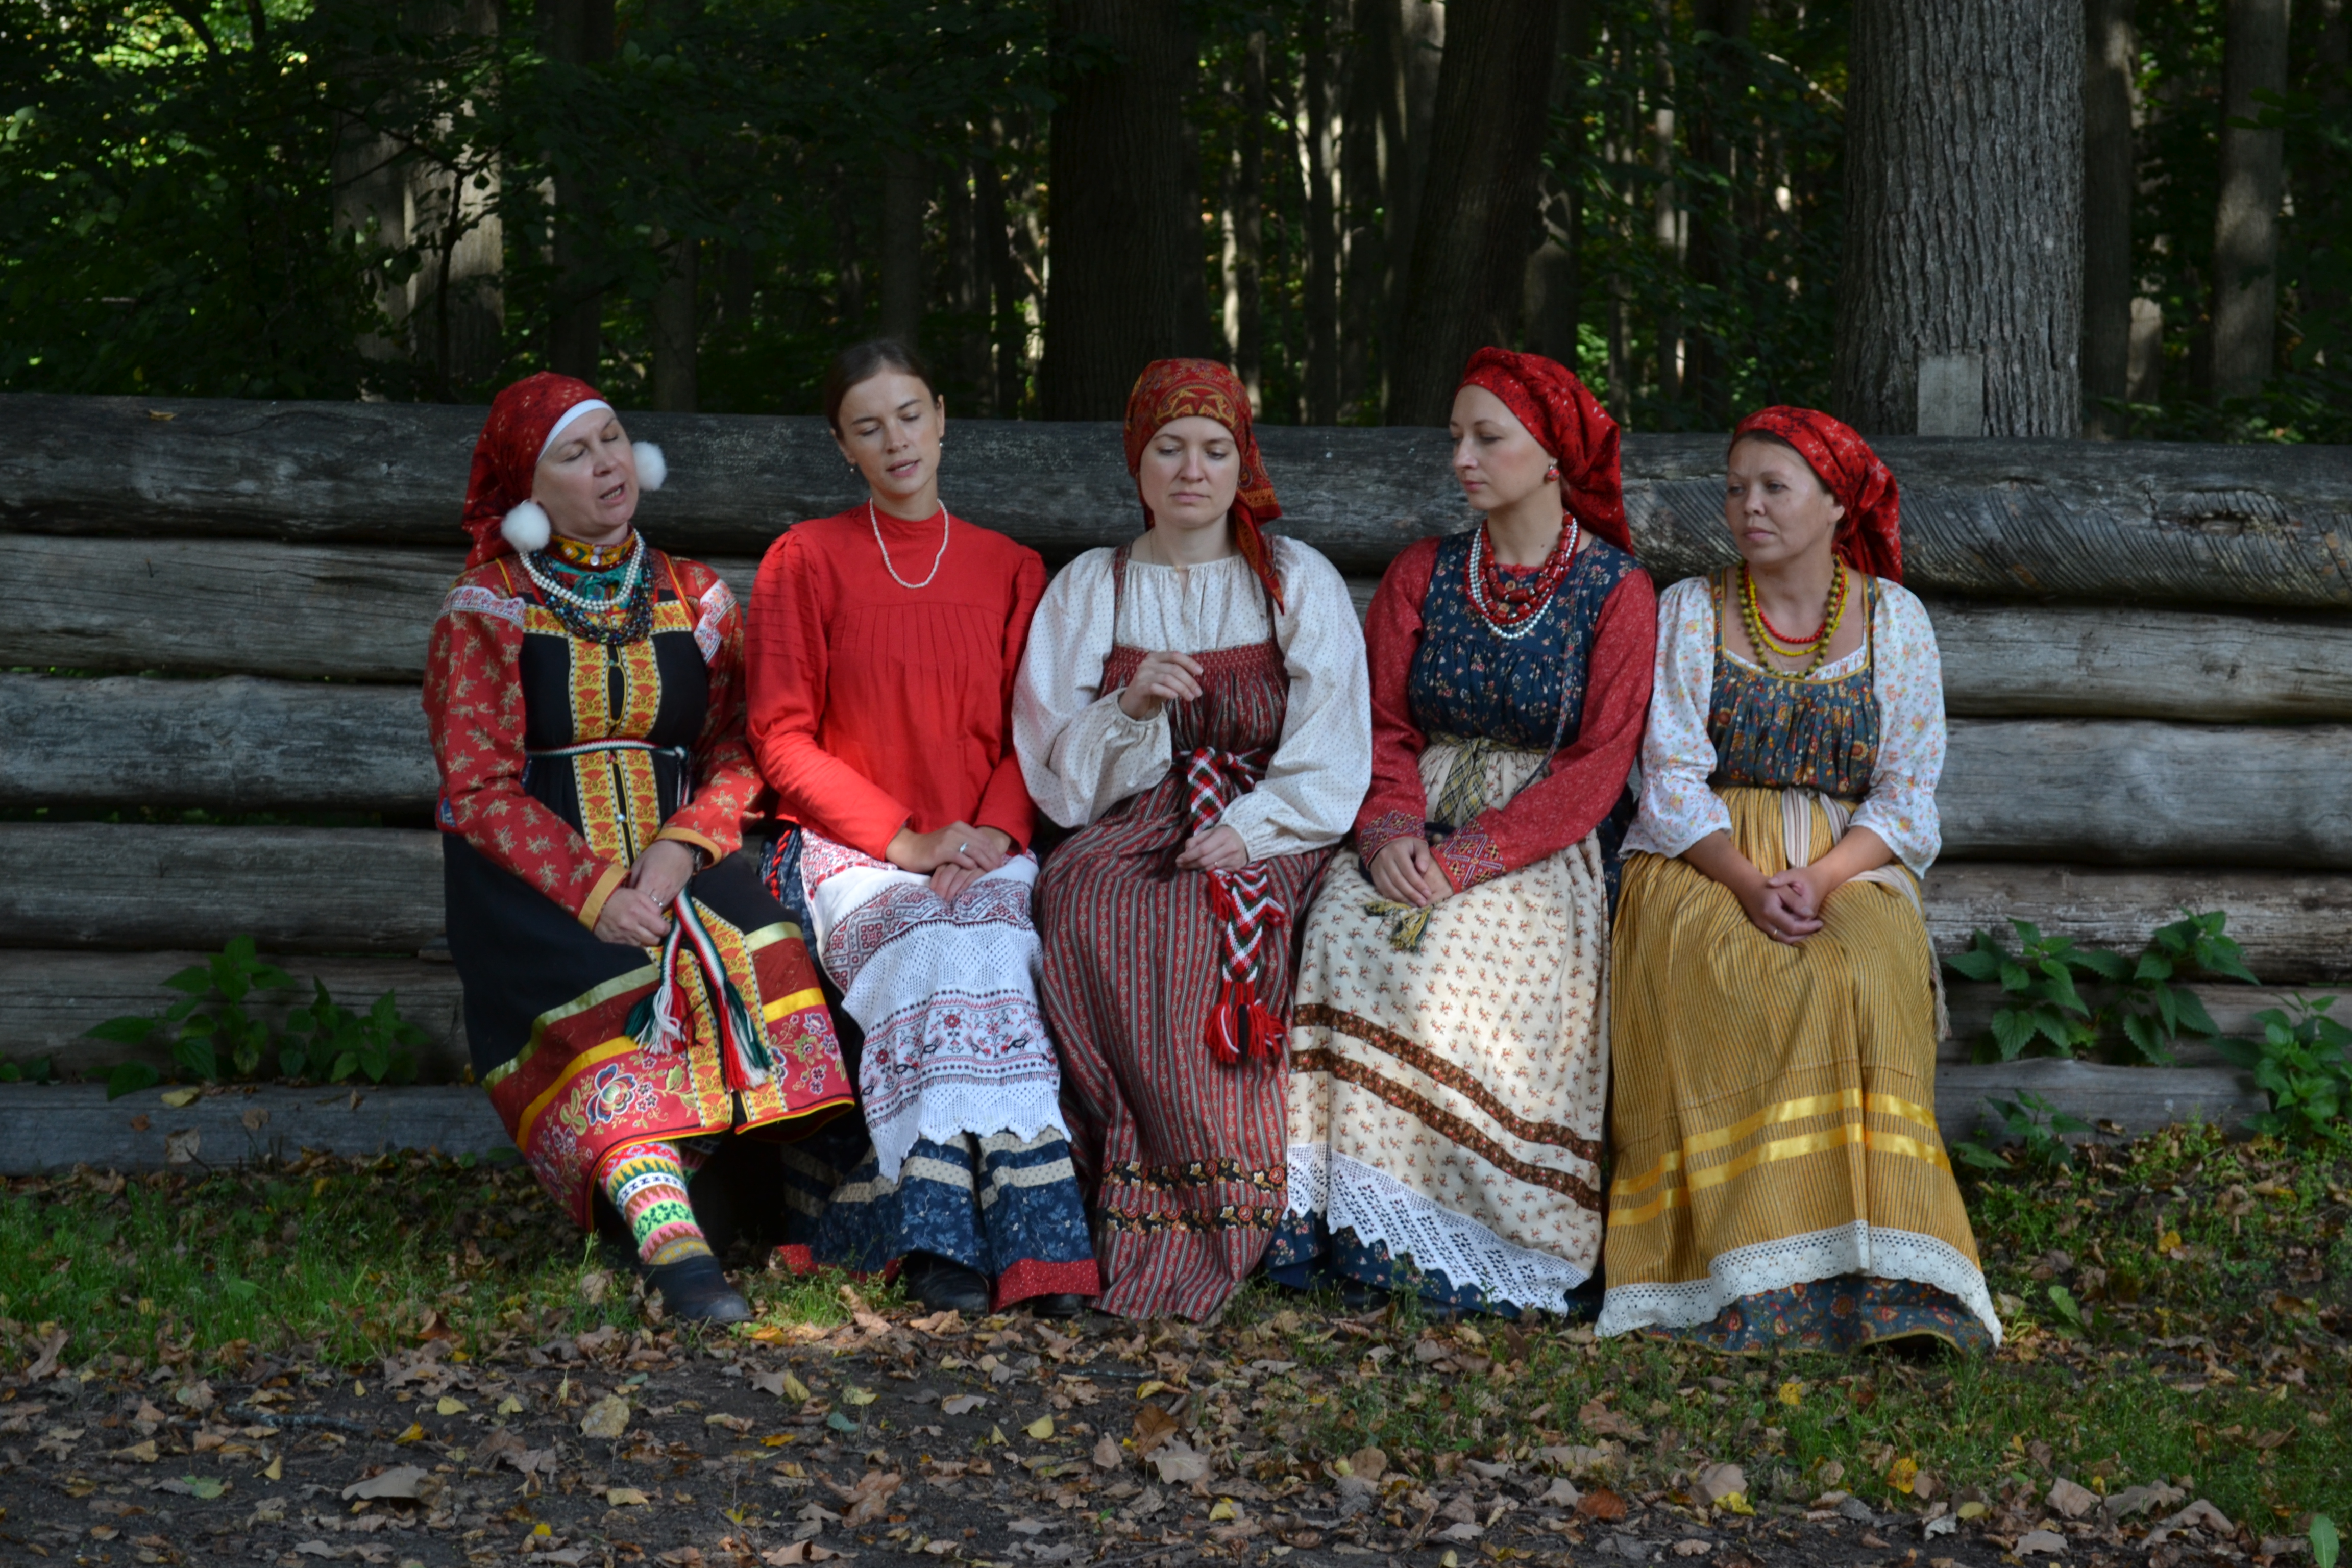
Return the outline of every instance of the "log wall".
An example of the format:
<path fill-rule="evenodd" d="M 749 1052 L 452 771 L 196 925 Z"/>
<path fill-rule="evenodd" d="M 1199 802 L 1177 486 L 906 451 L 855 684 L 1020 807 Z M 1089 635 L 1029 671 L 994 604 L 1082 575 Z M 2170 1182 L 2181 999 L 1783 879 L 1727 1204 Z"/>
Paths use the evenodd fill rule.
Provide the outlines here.
<path fill-rule="evenodd" d="M 0 467 L 0 574 L 21 586 L 0 646 L 0 1019 L 10 1054 L 99 1068 L 118 1049 L 75 1038 L 99 1018 L 154 1005 L 161 977 L 241 933 L 357 1004 L 390 988 L 433 1038 L 427 1072 L 451 1078 L 465 1063 L 455 975 L 442 958 L 439 846 L 424 826 L 436 785 L 416 693 L 433 611 L 463 554 L 455 520 L 480 410 L 408 405 L 193 402 L 0 395 L 12 447 Z M 2014 917 L 2081 941 L 2129 949 L 2184 909 L 2224 908 L 2255 972 L 2284 986 L 2352 984 L 2352 450 L 1907 439 L 1880 445 L 1904 486 L 1906 583 L 1928 600 L 1943 654 L 1952 748 L 1940 790 L 1947 855 L 1927 886 L 1930 933 L 1941 952 Z M 673 480 L 640 514 L 656 542 L 710 561 L 747 596 L 760 552 L 789 523 L 856 500 L 820 421 L 630 414 L 631 434 L 665 443 Z M 1440 432 L 1272 428 L 1261 432 L 1291 532 L 1332 557 L 1362 603 L 1401 544 L 1466 524 Z M 1132 533 L 1138 520 L 1114 426 L 956 423 L 947 458 L 950 503 L 1060 561 Z M 1951 1129 L 1969 1124 L 1976 1096 L 2011 1081 L 2145 1119 L 2244 1103 L 2247 1087 L 2208 1058 L 2164 1074 L 2050 1063 L 1978 1067 L 1967 1056 L 1996 998 L 1959 985 L 1942 1076 Z M 1632 436 L 1623 444 L 1629 512 L 1643 560 L 1661 584 L 1730 559 L 1719 520 L 1719 439 Z M 2244 987 L 2210 987 L 2208 1005 L 2232 1025 L 2277 997 Z M 141 826 L 152 811 L 201 813 L 201 822 Z"/>

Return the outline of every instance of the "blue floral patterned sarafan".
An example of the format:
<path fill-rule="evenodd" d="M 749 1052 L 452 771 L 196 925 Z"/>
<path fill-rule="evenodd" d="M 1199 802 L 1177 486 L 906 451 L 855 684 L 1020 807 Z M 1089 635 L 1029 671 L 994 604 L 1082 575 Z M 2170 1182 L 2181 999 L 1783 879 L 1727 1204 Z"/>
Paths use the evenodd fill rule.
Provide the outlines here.
<path fill-rule="evenodd" d="M 1736 602 L 1736 578 L 1727 574 L 1710 582 L 1716 606 L 1717 636 L 1707 731 L 1718 760 L 1709 782 L 1713 787 L 1808 788 L 1855 806 L 1866 796 L 1875 767 L 1881 717 L 1874 684 L 1874 615 L 1878 595 L 1876 578 L 1862 575 L 1865 656 L 1856 669 L 1824 681 L 1763 668 L 1729 657 L 1723 640 L 1727 612 Z M 1850 1351 L 1881 1341 L 1935 1339 L 1965 1350 L 1990 1349 L 1990 1337 L 1976 1315 L 1945 1292 L 1919 1282 L 1849 1274 L 1752 1294 L 1731 1303 L 1707 1322 L 1658 1335 L 1734 1353 L 1803 1349 Z"/>
<path fill-rule="evenodd" d="M 1612 592 L 1639 563 L 1631 554 L 1588 532 L 1581 533 L 1571 566 L 1525 637 L 1501 637 L 1469 597 L 1466 573 L 1475 529 L 1448 537 L 1439 544 L 1430 583 L 1420 608 L 1423 632 L 1407 679 L 1413 720 L 1425 737 L 1488 741 L 1516 750 L 1542 752 L 1567 747 L 1580 735 L 1590 657 L 1598 620 Z M 1424 1271 L 1381 1242 L 1366 1246 L 1350 1227 L 1330 1233 L 1320 1215 L 1285 1215 L 1266 1252 L 1266 1272 L 1280 1284 L 1305 1290 L 1346 1279 L 1383 1291 L 1417 1296 L 1427 1307 L 1514 1319 L 1521 1314 L 1512 1303 L 1489 1300 L 1475 1286 L 1455 1287 L 1444 1271 Z M 1620 844 L 1633 816 L 1635 801 L 1628 791 L 1598 829 L 1612 908 L 1617 896 Z M 1597 1309 L 1601 1282 L 1598 1274 L 1575 1297 L 1579 1305 Z M 1431 843 L 1442 841 L 1444 827 L 1432 822 L 1426 829 Z"/>

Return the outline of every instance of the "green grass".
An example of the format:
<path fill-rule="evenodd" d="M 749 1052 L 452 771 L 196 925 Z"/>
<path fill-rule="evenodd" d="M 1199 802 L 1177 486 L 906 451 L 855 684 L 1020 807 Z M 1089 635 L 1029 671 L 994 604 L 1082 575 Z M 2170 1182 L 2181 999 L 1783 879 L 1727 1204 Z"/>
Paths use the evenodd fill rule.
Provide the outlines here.
<path fill-rule="evenodd" d="M 2260 1532 L 2286 1533 L 2309 1511 L 2351 1513 L 2352 1158 L 2337 1149 L 2231 1142 L 2200 1127 L 2085 1153 L 2073 1170 L 1999 1173 L 1967 1189 L 1977 1234 L 2011 1336 L 1997 1358 L 1917 1362 L 1885 1354 L 1731 1357 L 1639 1341 L 1599 1342 L 1582 1329 L 1423 1326 L 1409 1306 L 1352 1331 L 1335 1305 L 1253 1285 L 1213 1330 L 1160 1324 L 1148 1332 L 1150 1351 L 1226 1369 L 1208 1410 L 1240 1448 L 1331 1458 L 1375 1444 L 1412 1469 L 1601 1435 L 1580 1414 L 1596 1398 L 1643 1434 L 1623 1445 L 1620 1485 L 1668 1490 L 1705 1461 L 1740 1462 L 1758 1506 L 1804 1501 L 1833 1484 L 1883 1507 L 1900 1501 L 1885 1479 L 1898 1460 L 1927 1472 L 1939 1497 L 2037 1498 L 2062 1473 L 2097 1489 L 2180 1480 Z M 29 1357 L 55 1324 L 71 1330 L 64 1363 L 130 1373 L 164 1361 L 202 1369 L 262 1352 L 352 1367 L 446 1331 L 473 1353 L 609 1322 L 635 1328 L 641 1307 L 624 1285 L 594 1294 L 594 1255 L 521 1169 L 406 1157 L 355 1164 L 316 1157 L 278 1171 L 18 1181 L 0 1199 L 0 1366 Z M 750 1281 L 763 1322 L 831 1324 L 845 1316 L 838 1279 L 773 1276 Z M 1451 1361 L 1434 1367 L 1414 1354 L 1424 1336 Z M 1244 1371 L 1265 1360 L 1295 1362 L 1289 1372 Z"/>

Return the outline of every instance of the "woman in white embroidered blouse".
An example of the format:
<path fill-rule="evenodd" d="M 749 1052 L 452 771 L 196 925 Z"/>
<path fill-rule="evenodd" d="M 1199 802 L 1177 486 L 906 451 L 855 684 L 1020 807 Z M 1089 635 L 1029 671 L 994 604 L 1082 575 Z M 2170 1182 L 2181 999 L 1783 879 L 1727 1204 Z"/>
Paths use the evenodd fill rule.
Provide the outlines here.
<path fill-rule="evenodd" d="M 1656 675 L 1615 938 L 1613 1148 L 1601 1332 L 1651 1330 L 1735 1350 L 1929 1337 L 1969 1349 L 1997 1342 L 2000 1332 L 1931 1107 L 1941 1002 L 1918 891 L 1941 843 L 1934 795 L 1946 751 L 1939 661 L 1925 608 L 1902 586 L 1897 486 L 1858 434 L 1816 411 L 1774 407 L 1740 423 L 1729 456 L 1724 513 L 1743 565 L 1677 584 L 1662 596 Z"/>
<path fill-rule="evenodd" d="M 1033 623 L 1013 707 L 1014 740 L 1033 800 L 1076 836 L 1049 857 L 1037 895 L 1046 1014 L 1063 1058 L 1064 1108 L 1105 1278 L 1101 1310 L 1130 1316 L 1213 1316 L 1257 1262 L 1285 1201 L 1283 1035 L 1293 973 L 1291 935 L 1370 783 L 1370 710 L 1362 637 L 1342 578 L 1313 550 L 1259 531 L 1279 510 L 1257 455 L 1244 392 L 1223 365 L 1168 360 L 1147 368 L 1130 398 L 1125 440 L 1147 527 L 1132 544 L 1081 555 L 1051 584 Z"/>

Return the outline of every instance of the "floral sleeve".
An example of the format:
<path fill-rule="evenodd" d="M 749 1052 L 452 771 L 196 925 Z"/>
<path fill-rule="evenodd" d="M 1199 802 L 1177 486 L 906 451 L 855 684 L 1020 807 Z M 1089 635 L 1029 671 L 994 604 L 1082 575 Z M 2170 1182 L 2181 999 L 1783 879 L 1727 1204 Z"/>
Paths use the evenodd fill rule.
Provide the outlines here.
<path fill-rule="evenodd" d="M 1940 850 L 1940 822 L 1935 796 L 1946 754 L 1947 737 L 1938 649 L 1925 606 L 1909 591 L 1882 580 L 1874 627 L 1874 689 L 1881 710 L 1879 746 L 1869 792 L 1853 819 L 1853 826 L 1871 828 L 1914 873 L 1924 875 Z"/>
<path fill-rule="evenodd" d="M 1642 782 L 1637 819 L 1623 842 L 1623 850 L 1676 857 L 1713 832 L 1730 830 L 1729 812 L 1709 784 L 1717 758 L 1706 727 L 1712 691 L 1716 615 L 1708 583 L 1705 578 L 1689 578 L 1675 584 L 1659 600 L 1656 660 L 1646 731 L 1641 748 Z"/>

